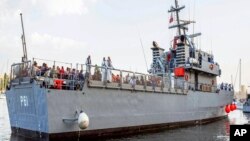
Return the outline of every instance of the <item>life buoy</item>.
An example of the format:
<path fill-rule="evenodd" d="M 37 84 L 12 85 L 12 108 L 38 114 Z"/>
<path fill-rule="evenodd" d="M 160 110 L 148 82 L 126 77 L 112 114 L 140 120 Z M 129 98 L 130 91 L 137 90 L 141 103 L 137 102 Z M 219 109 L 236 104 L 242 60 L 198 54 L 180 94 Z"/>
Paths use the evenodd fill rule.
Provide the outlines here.
<path fill-rule="evenodd" d="M 188 75 L 185 75 L 185 80 L 188 81 Z"/>
<path fill-rule="evenodd" d="M 213 69 L 213 65 L 212 63 L 209 67 L 212 71 Z"/>

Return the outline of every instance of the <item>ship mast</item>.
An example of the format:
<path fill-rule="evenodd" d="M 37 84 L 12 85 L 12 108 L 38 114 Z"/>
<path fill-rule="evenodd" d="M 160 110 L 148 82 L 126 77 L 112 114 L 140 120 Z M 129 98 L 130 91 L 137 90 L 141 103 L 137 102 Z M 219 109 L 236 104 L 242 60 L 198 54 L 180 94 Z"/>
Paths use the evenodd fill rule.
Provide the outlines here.
<path fill-rule="evenodd" d="M 179 10 L 174 11 L 176 12 L 177 24 L 180 25 L 179 16 Z M 176 10 L 179 6 L 178 5 L 178 1 L 176 0 L 175 0 L 175 4 Z M 179 26 L 178 31 L 180 36 L 181 35 L 181 31 Z"/>
<path fill-rule="evenodd" d="M 180 22 L 179 15 L 180 10 L 184 9 L 186 7 L 184 6 L 179 7 L 178 2 L 178 0 L 175 0 L 175 7 L 171 6 L 170 10 L 168 12 L 170 13 L 175 12 L 176 16 L 177 25 L 170 26 L 169 29 L 174 28 L 176 28 L 177 26 L 178 30 L 178 35 L 181 35 L 181 29 L 183 29 L 184 31 L 185 34 L 185 29 L 186 29 L 184 26 L 190 23 L 185 23 L 185 21 L 182 25 Z"/>
<path fill-rule="evenodd" d="M 21 20 L 22 30 L 23 33 L 21 37 L 22 40 L 23 52 L 22 62 L 24 62 L 28 60 L 27 53 L 26 43 L 24 29 L 22 15 L 22 13 L 20 13 Z"/>

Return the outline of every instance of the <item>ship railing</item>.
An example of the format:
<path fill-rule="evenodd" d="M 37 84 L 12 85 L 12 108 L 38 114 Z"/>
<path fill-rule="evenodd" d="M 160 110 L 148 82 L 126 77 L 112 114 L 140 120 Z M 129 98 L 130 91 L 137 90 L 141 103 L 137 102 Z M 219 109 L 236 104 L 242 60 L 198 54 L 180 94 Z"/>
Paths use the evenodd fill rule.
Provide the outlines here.
<path fill-rule="evenodd" d="M 189 83 L 189 87 L 188 88 L 189 90 L 198 91 L 207 92 L 218 93 L 219 91 L 217 87 L 217 85 L 208 84 L 204 83 L 196 83 L 198 84 L 190 82 Z"/>
<path fill-rule="evenodd" d="M 234 91 L 234 89 L 233 84 L 223 83 L 223 82 L 217 85 L 217 87 L 218 90 L 230 91 Z"/>
<path fill-rule="evenodd" d="M 32 82 L 33 79 L 36 80 L 36 84 L 43 86 L 47 88 L 57 89 L 78 90 L 82 89 L 84 85 L 84 75 L 83 65 L 76 64 L 75 68 L 72 67 L 72 63 L 63 62 L 50 60 L 43 59 L 33 58 L 33 61 L 29 61 L 22 63 L 13 64 L 11 70 L 11 79 L 14 85 L 22 84 L 27 82 L 28 83 Z M 65 67 L 65 73 L 62 73 L 56 70 L 56 65 L 57 67 L 61 66 Z M 42 64 L 46 64 L 48 66 L 47 70 L 43 71 L 42 70 Z M 35 61 L 38 65 L 39 69 L 34 69 L 36 68 L 32 65 Z M 66 68 L 69 68 L 69 71 L 71 71 L 71 73 L 66 73 Z M 52 65 L 53 66 L 55 66 L 54 70 Z M 72 71 L 70 70 L 74 70 L 74 72 Z M 26 71 L 23 70 L 28 70 Z M 26 81 L 23 80 L 28 80 Z"/>
<path fill-rule="evenodd" d="M 33 62 L 37 62 L 38 66 L 41 66 L 41 68 L 43 63 L 44 63 L 48 65 L 48 66 L 52 68 L 53 64 L 55 66 L 64 66 L 65 68 L 68 67 L 72 69 L 73 68 L 73 64 L 68 62 L 57 61 L 53 60 L 45 59 L 37 58 L 33 58 L 32 62 L 35 63 Z"/>
<path fill-rule="evenodd" d="M 31 82 L 31 78 L 34 78 L 38 84 L 47 88 L 59 89 L 74 90 L 79 90 L 83 89 L 84 83 L 86 78 L 88 78 L 88 83 L 90 87 L 98 87 L 118 89 L 122 89 L 142 91 L 152 92 L 183 93 L 187 94 L 188 90 L 211 92 L 217 92 L 219 91 L 218 87 L 214 85 L 204 84 L 200 83 L 196 84 L 186 81 L 182 78 L 174 78 L 176 77 L 166 75 L 160 76 L 124 70 L 112 68 L 103 67 L 95 65 L 77 64 L 75 68 L 74 67 L 75 73 L 66 73 L 62 74 L 55 71 L 54 72 L 50 70 L 44 73 L 42 71 L 38 71 L 34 73 L 34 69 L 31 64 L 34 64 L 30 61 L 25 62 L 13 64 L 11 68 L 11 76 L 12 84 L 16 85 Z M 49 60 L 35 59 L 34 57 L 33 62 L 38 60 L 47 63 L 48 61 L 52 63 L 52 65 L 57 66 L 60 64 L 68 65 L 68 68 L 72 69 L 72 64 L 70 63 L 61 62 Z M 224 88 L 224 90 L 231 90 L 228 88 Z"/>
<path fill-rule="evenodd" d="M 108 88 L 115 89 L 134 90 L 139 91 L 154 92 L 158 92 L 160 93 L 167 92 L 183 94 L 184 92 L 186 95 L 188 88 L 188 83 L 184 81 L 178 80 L 173 81 L 171 85 L 171 81 L 168 77 L 164 77 L 155 75 L 147 74 L 136 72 L 124 70 L 112 68 L 103 67 L 95 65 L 96 66 L 90 65 L 90 71 L 88 79 L 89 85 L 91 87 L 95 87 Z"/>
<path fill-rule="evenodd" d="M 161 76 L 146 74 L 130 71 L 111 68 L 108 68 L 95 65 L 96 66 L 90 65 L 89 82 L 89 86 L 92 87 L 100 87 L 105 88 L 120 89 L 135 90 L 140 91 L 155 92 L 182 93 L 186 93 L 190 90 L 195 91 L 209 92 L 218 93 L 219 89 L 218 91 L 217 85 L 208 84 L 202 83 L 197 83 L 197 84 L 184 80 L 184 78 L 177 78 L 168 76 L 168 75 L 163 77 Z M 109 71 L 111 72 L 106 72 Z M 108 75 L 111 74 L 110 76 Z M 111 77 L 114 76 L 116 77 Z"/>
<path fill-rule="evenodd" d="M 33 77 L 39 79 L 43 79 L 48 77 L 53 78 L 58 78 L 62 79 L 64 76 L 64 74 L 60 74 L 60 71 L 59 73 L 58 68 L 61 69 L 60 65 L 61 66 L 65 66 L 65 72 L 67 67 L 68 68 L 72 69 L 72 63 L 63 62 L 51 60 L 46 59 L 34 58 L 33 59 L 32 64 L 34 65 L 35 61 L 37 64 L 37 66 L 33 66 L 32 69 L 33 69 L 32 74 Z"/>
<path fill-rule="evenodd" d="M 30 83 L 30 79 L 32 71 L 32 68 L 31 61 L 24 61 L 26 62 L 19 63 L 15 63 L 11 65 L 11 73 L 10 75 L 11 85 L 16 85 L 21 84 Z"/>
<path fill-rule="evenodd" d="M 53 77 L 47 76 L 48 75 L 38 76 L 40 75 L 35 76 L 35 79 L 37 83 L 37 85 L 39 85 L 46 88 L 50 89 L 67 90 L 81 90 L 83 89 L 85 80 L 83 74 L 81 76 L 73 74 L 62 75 L 57 73 L 54 73 Z"/>
<path fill-rule="evenodd" d="M 35 58 L 33 58 L 33 65 L 35 61 L 37 64 L 37 68 L 38 68 L 33 76 L 45 76 L 43 75 L 47 76 L 50 75 L 50 72 L 56 73 L 57 71 L 58 75 L 57 76 L 60 77 L 64 77 L 62 76 L 63 75 L 59 76 L 60 74 L 59 70 L 63 67 L 64 67 L 64 69 L 65 73 L 67 69 L 71 70 L 74 69 L 72 63 L 58 61 L 45 59 Z M 53 75 L 55 75 L 54 73 Z"/>

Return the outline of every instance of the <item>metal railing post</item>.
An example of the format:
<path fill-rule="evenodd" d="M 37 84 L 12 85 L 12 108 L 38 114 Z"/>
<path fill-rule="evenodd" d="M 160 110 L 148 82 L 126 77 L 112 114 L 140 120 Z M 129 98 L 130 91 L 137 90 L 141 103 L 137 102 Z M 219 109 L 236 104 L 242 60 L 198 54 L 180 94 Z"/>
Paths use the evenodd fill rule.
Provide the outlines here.
<path fill-rule="evenodd" d="M 105 71 L 104 76 L 105 74 L 104 79 L 104 86 L 107 87 L 107 75 L 108 71 L 107 73 L 107 67 L 105 67 Z"/>
<path fill-rule="evenodd" d="M 122 72 L 120 69 L 120 83 L 119 81 L 120 90 L 122 87 L 122 83 L 123 79 Z"/>
<path fill-rule="evenodd" d="M 161 78 L 161 91 L 164 92 L 164 79 L 162 75 Z"/>

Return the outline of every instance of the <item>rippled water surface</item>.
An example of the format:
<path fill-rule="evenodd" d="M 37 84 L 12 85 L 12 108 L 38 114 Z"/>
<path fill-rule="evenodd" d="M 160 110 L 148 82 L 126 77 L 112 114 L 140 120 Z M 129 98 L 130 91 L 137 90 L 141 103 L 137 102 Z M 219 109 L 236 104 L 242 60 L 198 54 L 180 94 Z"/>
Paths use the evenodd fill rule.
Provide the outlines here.
<path fill-rule="evenodd" d="M 110 141 L 142 141 L 146 140 L 151 141 L 185 141 L 228 141 L 229 139 L 229 132 L 230 124 L 244 124 L 249 122 L 250 120 L 250 114 L 245 114 L 244 112 L 243 114 L 241 110 L 238 110 L 231 112 L 228 117 L 228 118 L 212 123 L 204 125 L 201 125 L 184 128 L 177 129 L 171 130 L 166 130 L 161 132 L 144 134 L 135 136 L 131 136 L 113 139 L 107 139 Z M 16 141 L 25 141 L 28 139 L 25 139 L 11 135 L 11 132 L 10 128 L 7 108 L 6 101 L 5 97 L 2 95 L 0 95 L 0 141 L 9 141 L 7 140 Z"/>
<path fill-rule="evenodd" d="M 5 96 L 4 97 L 1 93 L 0 96 L 0 141 L 8 141 L 10 139 L 11 133 L 9 121 L 9 119 L 7 107 Z"/>

